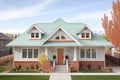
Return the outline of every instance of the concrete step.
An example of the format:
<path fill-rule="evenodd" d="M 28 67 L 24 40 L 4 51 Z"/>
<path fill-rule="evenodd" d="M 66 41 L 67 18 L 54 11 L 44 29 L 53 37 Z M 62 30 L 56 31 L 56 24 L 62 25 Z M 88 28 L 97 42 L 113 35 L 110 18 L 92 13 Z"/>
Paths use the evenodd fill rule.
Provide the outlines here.
<path fill-rule="evenodd" d="M 66 65 L 56 65 L 54 71 L 55 72 L 62 73 L 60 72 L 64 73 L 67 73 L 67 69 Z"/>

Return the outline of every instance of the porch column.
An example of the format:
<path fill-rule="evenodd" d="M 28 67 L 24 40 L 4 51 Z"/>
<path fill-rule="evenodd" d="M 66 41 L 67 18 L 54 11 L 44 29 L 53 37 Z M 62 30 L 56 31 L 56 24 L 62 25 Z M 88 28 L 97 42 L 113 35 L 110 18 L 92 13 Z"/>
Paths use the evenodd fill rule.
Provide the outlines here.
<path fill-rule="evenodd" d="M 77 58 L 76 47 L 74 47 L 74 54 L 73 61 L 77 61 Z"/>
<path fill-rule="evenodd" d="M 45 48 L 45 55 L 49 56 L 48 55 L 48 50 L 46 46 Z"/>

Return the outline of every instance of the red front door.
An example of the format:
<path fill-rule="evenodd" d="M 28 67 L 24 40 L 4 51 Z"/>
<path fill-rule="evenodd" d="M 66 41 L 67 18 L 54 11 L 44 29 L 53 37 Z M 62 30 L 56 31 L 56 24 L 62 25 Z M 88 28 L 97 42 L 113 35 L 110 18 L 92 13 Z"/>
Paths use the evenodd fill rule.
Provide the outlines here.
<path fill-rule="evenodd" d="M 63 49 L 58 49 L 58 63 L 59 65 L 63 65 L 63 57 L 64 59 L 63 54 Z"/>

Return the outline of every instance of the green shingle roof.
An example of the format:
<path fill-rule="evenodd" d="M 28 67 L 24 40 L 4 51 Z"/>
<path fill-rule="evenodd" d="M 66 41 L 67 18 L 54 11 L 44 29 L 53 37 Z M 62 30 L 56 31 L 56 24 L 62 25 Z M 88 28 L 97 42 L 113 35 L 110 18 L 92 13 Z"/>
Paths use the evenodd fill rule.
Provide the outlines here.
<path fill-rule="evenodd" d="M 113 45 L 109 42 L 101 38 L 99 35 L 92 33 L 92 40 L 80 40 L 77 34 L 80 30 L 81 29 L 86 25 L 82 23 L 68 23 L 63 20 L 59 18 L 60 19 L 58 19 L 52 23 L 37 23 L 32 25 L 35 26 L 39 28 L 43 31 L 44 31 L 44 35 L 43 33 L 42 38 L 41 40 L 29 40 L 29 36 L 31 36 L 26 32 L 24 33 L 14 40 L 7 45 L 8 46 L 111 46 Z M 55 32 L 58 27 L 61 27 L 76 40 L 82 45 L 79 45 L 75 42 L 46 42 L 43 44 L 42 45 L 43 41 L 44 41 L 54 32 Z"/>

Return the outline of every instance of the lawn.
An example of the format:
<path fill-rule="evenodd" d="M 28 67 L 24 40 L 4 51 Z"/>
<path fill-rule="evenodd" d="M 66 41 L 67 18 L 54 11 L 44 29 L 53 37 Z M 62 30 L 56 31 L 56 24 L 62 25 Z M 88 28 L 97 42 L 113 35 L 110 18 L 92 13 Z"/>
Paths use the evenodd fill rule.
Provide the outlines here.
<path fill-rule="evenodd" d="M 6 69 L 6 67 L 4 66 L 0 66 L 0 72 L 4 72 Z"/>
<path fill-rule="evenodd" d="M 109 76 L 72 76 L 72 80 L 120 80 L 120 76 L 114 75 L 116 76 L 107 75 Z"/>
<path fill-rule="evenodd" d="M 49 80 L 49 76 L 0 76 L 0 80 Z"/>

